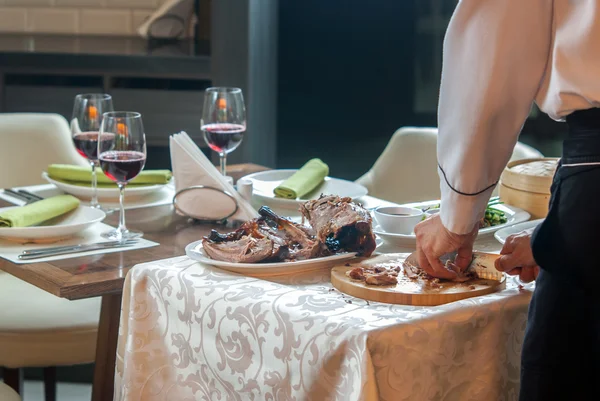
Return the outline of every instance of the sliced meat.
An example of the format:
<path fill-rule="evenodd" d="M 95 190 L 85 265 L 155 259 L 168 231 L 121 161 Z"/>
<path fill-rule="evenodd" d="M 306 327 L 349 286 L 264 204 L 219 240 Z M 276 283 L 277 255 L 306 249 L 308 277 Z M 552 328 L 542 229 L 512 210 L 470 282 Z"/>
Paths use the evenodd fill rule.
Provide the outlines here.
<path fill-rule="evenodd" d="M 395 268 L 390 268 L 383 266 L 372 266 L 368 267 L 356 267 L 347 272 L 347 276 L 354 280 L 363 281 L 369 285 L 376 285 L 380 286 L 387 285 L 393 285 L 398 283 L 398 270 Z"/>
<path fill-rule="evenodd" d="M 292 222 L 275 214 L 270 208 L 264 206 L 259 209 L 259 213 L 264 224 L 261 227 L 261 231 L 274 240 L 287 247 L 288 254 L 286 259 L 293 260 L 301 260 L 313 258 L 323 255 L 326 249 L 306 227 Z"/>
<path fill-rule="evenodd" d="M 411 279 L 415 280 L 419 279 L 428 282 L 438 282 L 441 280 L 431 276 L 421 269 L 415 259 L 412 253 L 403 263 L 403 268 L 406 276 Z M 449 281 L 458 282 L 465 282 L 477 278 L 476 273 L 470 268 L 465 271 L 461 271 L 453 262 L 453 258 L 445 260 L 445 267 L 449 270 L 456 272 L 456 277 Z"/>
<path fill-rule="evenodd" d="M 411 279 L 426 278 L 427 275 L 421 268 L 414 264 L 407 261 L 406 260 L 403 264 L 403 266 L 404 272 L 407 277 Z"/>
<path fill-rule="evenodd" d="M 363 281 L 365 280 L 364 271 L 364 269 L 360 267 L 356 267 L 346 273 L 351 279 Z"/>
<path fill-rule="evenodd" d="M 365 277 L 365 283 L 369 285 L 383 286 L 386 285 L 393 285 L 398 283 L 397 275 L 393 275 L 388 270 L 383 272 L 367 275 Z"/>
<path fill-rule="evenodd" d="M 376 248 L 375 236 L 372 232 L 372 217 L 368 211 L 354 202 L 349 198 L 341 198 L 337 196 L 328 196 L 322 195 L 319 199 L 307 202 L 301 206 L 300 211 L 315 231 L 317 239 L 326 245 L 331 251 L 336 252 L 341 250 L 354 251 L 363 256 L 370 256 Z"/>
<path fill-rule="evenodd" d="M 476 279 L 477 277 L 476 273 L 472 270 L 468 268 L 466 271 L 461 271 L 461 269 L 452 262 L 448 260 L 445 264 L 446 268 L 455 272 L 458 275 L 450 281 L 457 282 L 465 282 L 471 280 Z"/>
<path fill-rule="evenodd" d="M 267 238 L 254 238 L 250 236 L 245 236 L 238 240 L 232 241 L 214 242 L 208 238 L 204 238 L 203 243 L 204 250 L 212 259 L 237 263 L 256 263 L 262 261 L 271 257 L 273 252 L 273 241 Z"/>

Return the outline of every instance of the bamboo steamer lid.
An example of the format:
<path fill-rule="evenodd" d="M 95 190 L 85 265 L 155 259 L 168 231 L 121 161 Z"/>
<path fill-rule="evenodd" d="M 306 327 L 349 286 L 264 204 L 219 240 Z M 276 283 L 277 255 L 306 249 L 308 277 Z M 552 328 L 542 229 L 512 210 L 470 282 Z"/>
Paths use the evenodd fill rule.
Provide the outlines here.
<path fill-rule="evenodd" d="M 503 172 L 501 177 L 501 181 L 504 186 L 521 191 L 538 193 L 543 194 L 549 194 L 554 174 L 558 164 L 559 158 L 536 158 L 534 159 L 527 159 L 517 160 L 509 163 Z"/>
<path fill-rule="evenodd" d="M 543 218 L 547 216 L 551 184 L 558 164 L 559 158 L 537 158 L 535 159 L 527 159 L 517 160 L 509 163 L 502 174 L 499 186 L 499 195 L 501 200 L 505 203 L 522 209 L 530 213 L 533 219 Z"/>

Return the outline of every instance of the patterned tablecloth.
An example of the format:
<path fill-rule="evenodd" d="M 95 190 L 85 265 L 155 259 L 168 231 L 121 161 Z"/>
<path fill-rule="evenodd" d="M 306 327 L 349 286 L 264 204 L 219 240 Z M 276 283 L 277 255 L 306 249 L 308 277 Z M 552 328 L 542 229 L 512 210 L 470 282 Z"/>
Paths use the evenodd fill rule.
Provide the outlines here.
<path fill-rule="evenodd" d="M 123 310 L 117 360 L 115 401 L 244 400 L 394 400 L 482 400 L 489 401 L 516 400 L 518 395 L 520 355 L 531 291 L 517 288 L 510 278 L 505 291 L 436 307 L 415 307 L 375 303 L 349 297 L 332 288 L 328 270 L 264 279 L 250 278 L 230 273 L 181 257 L 139 265 L 128 275 L 124 291 Z M 476 249 L 496 252 L 500 246 L 492 239 L 479 242 Z"/>

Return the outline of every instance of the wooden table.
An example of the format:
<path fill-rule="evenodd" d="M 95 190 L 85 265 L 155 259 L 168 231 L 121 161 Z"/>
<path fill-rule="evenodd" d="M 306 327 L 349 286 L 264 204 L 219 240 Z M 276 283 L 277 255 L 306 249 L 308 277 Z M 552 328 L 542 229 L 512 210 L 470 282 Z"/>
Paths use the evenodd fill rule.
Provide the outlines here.
<path fill-rule="evenodd" d="M 73 300 L 102 296 L 102 301 L 98 332 L 92 401 L 108 401 L 113 399 L 114 373 L 123 283 L 129 270 L 136 264 L 184 255 L 186 245 L 207 235 L 217 225 L 195 223 L 186 218 L 176 215 L 171 205 L 137 209 L 126 211 L 127 226 L 132 229 L 142 231 L 146 239 L 157 242 L 159 246 L 143 249 L 90 256 L 47 262 L 17 265 L 0 258 L 0 269 L 56 296 Z M 254 172 L 266 170 L 266 167 L 250 164 L 228 166 L 228 174 L 236 179 Z M 119 214 L 115 212 L 104 221 L 110 225 L 118 225 Z M 11 206 L 0 199 L 0 207 Z"/>

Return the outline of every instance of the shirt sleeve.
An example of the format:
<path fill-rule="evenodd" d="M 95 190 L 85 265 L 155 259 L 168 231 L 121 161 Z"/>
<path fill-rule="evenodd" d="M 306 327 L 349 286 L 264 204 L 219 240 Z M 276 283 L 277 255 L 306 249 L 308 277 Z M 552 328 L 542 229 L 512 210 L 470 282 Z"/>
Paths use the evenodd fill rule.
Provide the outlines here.
<path fill-rule="evenodd" d="M 486 205 L 503 169 L 509 160 L 521 129 L 527 117 L 545 72 L 552 39 L 553 0 L 461 0 L 456 8 L 445 37 L 442 76 L 438 114 L 439 135 L 437 148 L 441 191 L 441 218 L 445 227 L 452 232 L 460 234 L 468 233 L 483 216 Z"/>

